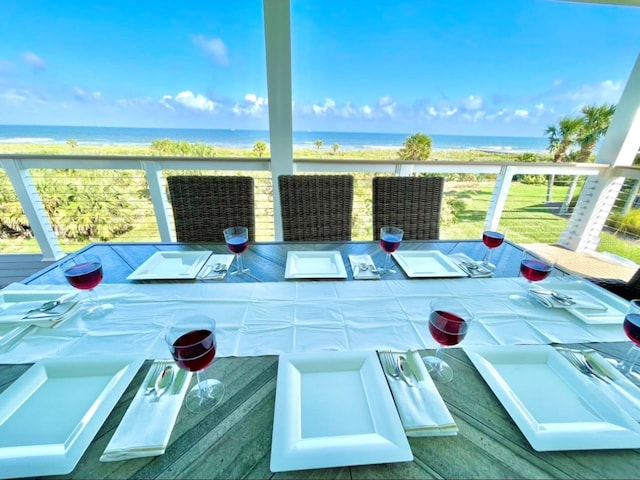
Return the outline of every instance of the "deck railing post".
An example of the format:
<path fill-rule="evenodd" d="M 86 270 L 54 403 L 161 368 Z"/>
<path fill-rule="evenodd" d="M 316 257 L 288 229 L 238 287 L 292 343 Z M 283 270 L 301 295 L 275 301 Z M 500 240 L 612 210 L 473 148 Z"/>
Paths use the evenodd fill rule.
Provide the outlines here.
<path fill-rule="evenodd" d="M 508 195 L 513 177 L 516 172 L 516 167 L 510 166 L 502 166 L 496 178 L 495 186 L 492 195 L 485 220 L 484 227 L 485 230 L 498 230 L 501 217 Z"/>
<path fill-rule="evenodd" d="M 64 254 L 61 249 L 45 208 L 32 177 L 27 169 L 23 168 L 20 160 L 7 160 L 0 160 L 0 165 L 3 166 L 21 204 L 30 226 L 43 255 L 43 261 L 54 261 L 62 258 Z"/>
<path fill-rule="evenodd" d="M 145 173 L 149 189 L 151 199 L 161 240 L 164 242 L 175 242 L 176 240 L 173 218 L 170 213 L 171 207 L 164 185 L 164 179 L 161 164 L 154 161 L 141 161 L 141 165 Z"/>

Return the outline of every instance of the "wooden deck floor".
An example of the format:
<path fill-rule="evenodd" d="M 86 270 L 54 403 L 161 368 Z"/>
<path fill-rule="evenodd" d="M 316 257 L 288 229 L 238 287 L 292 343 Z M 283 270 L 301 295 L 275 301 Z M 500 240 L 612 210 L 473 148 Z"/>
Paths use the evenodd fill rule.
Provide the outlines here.
<path fill-rule="evenodd" d="M 573 252 L 557 245 L 541 244 L 529 244 L 523 246 L 543 256 L 551 254 L 558 258 L 558 263 L 563 267 L 577 274 L 605 278 L 618 278 L 628 281 L 638 268 L 635 264 L 626 264 L 598 254 L 589 254 Z M 43 261 L 41 254 L 0 254 L 0 289 L 13 282 L 18 282 L 52 263 L 48 261 Z"/>

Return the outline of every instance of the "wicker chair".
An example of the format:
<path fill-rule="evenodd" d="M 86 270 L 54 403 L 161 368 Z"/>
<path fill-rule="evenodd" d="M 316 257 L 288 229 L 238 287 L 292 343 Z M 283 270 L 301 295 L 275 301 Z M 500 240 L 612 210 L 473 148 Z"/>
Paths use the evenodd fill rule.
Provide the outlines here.
<path fill-rule="evenodd" d="M 374 177 L 372 186 L 373 192 L 373 205 L 372 209 L 373 221 L 373 240 L 379 240 L 381 226 L 394 226 L 402 228 L 404 232 L 403 238 L 407 240 L 418 240 L 439 239 L 440 231 L 440 213 L 443 193 L 444 177 Z"/>
<path fill-rule="evenodd" d="M 585 277 L 588 280 L 627 300 L 640 299 L 640 270 L 639 268 L 628 282 L 620 279 L 609 278 Z"/>
<path fill-rule="evenodd" d="M 223 230 L 231 226 L 244 226 L 248 227 L 250 241 L 255 241 L 255 224 L 254 181 L 253 177 L 231 176 L 169 176 L 167 180 L 178 242 L 225 242 Z"/>
<path fill-rule="evenodd" d="M 351 241 L 354 178 L 350 175 L 280 175 L 278 179 L 281 205 L 284 241 Z"/>

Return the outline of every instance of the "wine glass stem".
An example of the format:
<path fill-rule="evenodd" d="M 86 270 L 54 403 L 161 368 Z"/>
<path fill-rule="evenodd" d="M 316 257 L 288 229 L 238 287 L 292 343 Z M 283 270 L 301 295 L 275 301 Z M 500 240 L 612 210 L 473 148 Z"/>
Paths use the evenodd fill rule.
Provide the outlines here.
<path fill-rule="evenodd" d="M 440 361 L 438 362 L 437 363 L 437 367 L 439 371 L 441 371 L 443 367 L 443 363 L 446 363 L 443 358 L 444 352 L 444 348 L 440 345 L 438 345 L 435 352 L 434 357 Z"/>
<path fill-rule="evenodd" d="M 242 273 L 244 269 L 243 267 L 243 263 L 241 254 L 236 254 L 237 262 L 237 269 L 239 273 Z"/>
<path fill-rule="evenodd" d="M 89 289 L 88 292 L 90 303 L 92 308 L 99 308 L 100 306 L 99 299 L 94 289 Z"/>
<path fill-rule="evenodd" d="M 633 369 L 640 354 L 640 348 L 634 344 L 630 349 L 622 362 L 620 366 L 620 371 L 625 374 L 630 373 Z"/>
<path fill-rule="evenodd" d="M 491 264 L 490 263 L 490 258 L 492 249 L 491 249 L 487 247 L 486 253 L 485 254 L 482 260 L 482 264 L 487 265 Z"/>
<path fill-rule="evenodd" d="M 390 261 L 391 255 L 390 253 L 386 253 L 385 261 L 383 267 L 383 271 L 387 271 L 389 268 Z"/>
<path fill-rule="evenodd" d="M 196 372 L 196 376 L 198 388 L 198 394 L 201 400 L 201 402 L 205 400 L 209 395 L 209 387 L 206 374 L 205 369 L 203 369 Z"/>

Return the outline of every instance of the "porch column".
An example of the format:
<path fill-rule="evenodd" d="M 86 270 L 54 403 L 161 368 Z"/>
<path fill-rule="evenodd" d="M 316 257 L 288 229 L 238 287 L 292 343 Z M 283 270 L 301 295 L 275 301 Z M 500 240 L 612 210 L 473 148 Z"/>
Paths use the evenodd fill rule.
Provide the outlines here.
<path fill-rule="evenodd" d="M 294 173 L 293 156 L 292 96 L 291 59 L 291 49 L 290 0 L 263 0 L 265 37 L 270 141 L 274 215 L 275 240 L 283 240 L 283 235 L 279 191 L 277 179 L 279 175 Z"/>
<path fill-rule="evenodd" d="M 0 162 L 4 168 L 11 182 L 27 218 L 32 231 L 43 254 L 43 261 L 54 261 L 61 258 L 65 255 L 62 251 L 41 198 L 38 192 L 32 177 L 27 169 L 23 168 L 20 160 L 2 160 Z"/>
<path fill-rule="evenodd" d="M 497 176 L 494 188 L 488 209 L 484 224 L 484 230 L 499 230 L 499 224 L 509 192 L 513 177 L 516 172 L 516 167 L 512 166 L 503 166 Z"/>
<path fill-rule="evenodd" d="M 160 237 L 162 242 L 176 242 L 175 227 L 171 210 L 171 205 L 164 187 L 162 167 L 158 162 L 152 161 L 146 161 L 142 160 L 141 165 L 145 173 L 153 206 Z"/>
<path fill-rule="evenodd" d="M 596 177 L 588 177 L 580 195 L 574 211 L 567 227 L 559 239 L 559 244 L 575 251 L 594 251 L 598 246 L 601 231 L 619 194 L 624 178 L 612 176 L 608 168 Z M 604 138 L 596 157 L 596 163 L 607 164 L 614 166 L 628 166 L 632 164 L 640 146 L 640 54 L 633 68 Z"/>

